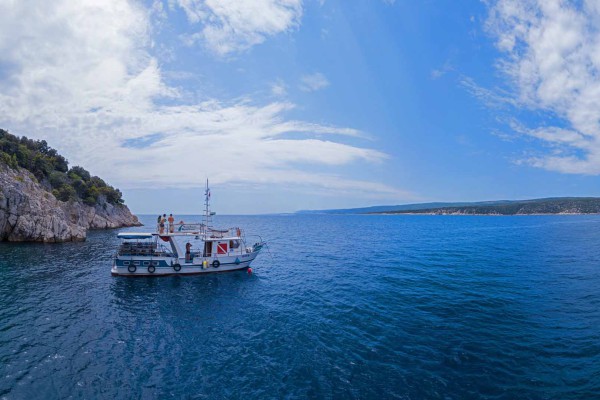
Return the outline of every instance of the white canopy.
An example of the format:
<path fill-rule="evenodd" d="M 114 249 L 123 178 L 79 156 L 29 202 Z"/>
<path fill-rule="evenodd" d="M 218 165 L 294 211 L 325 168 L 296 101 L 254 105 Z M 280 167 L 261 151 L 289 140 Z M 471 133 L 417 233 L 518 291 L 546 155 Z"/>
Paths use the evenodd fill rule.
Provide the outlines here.
<path fill-rule="evenodd" d="M 152 233 L 147 233 L 127 232 L 121 232 L 123 233 L 118 233 L 117 237 L 121 239 L 149 239 L 153 237 Z"/>

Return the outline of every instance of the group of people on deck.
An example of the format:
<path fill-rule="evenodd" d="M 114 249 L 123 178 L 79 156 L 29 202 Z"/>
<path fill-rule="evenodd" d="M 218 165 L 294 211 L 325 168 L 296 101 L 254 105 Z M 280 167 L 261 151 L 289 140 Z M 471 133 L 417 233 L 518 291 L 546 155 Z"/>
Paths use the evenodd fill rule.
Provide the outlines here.
<path fill-rule="evenodd" d="M 170 214 L 168 218 L 167 218 L 166 214 L 161 215 L 163 216 L 159 215 L 157 221 L 159 234 L 161 234 L 165 233 L 165 227 L 168 227 L 168 232 L 173 234 L 175 225 L 174 221 L 175 221 L 173 214 Z M 183 221 L 179 222 L 183 224 Z"/>
<path fill-rule="evenodd" d="M 174 233 L 175 221 L 173 214 L 169 214 L 169 218 L 165 214 L 158 216 L 157 221 L 159 235 L 165 233 L 165 229 L 166 227 L 169 233 Z M 191 249 L 192 245 L 188 242 L 186 244 L 186 248 L 185 259 L 187 263 L 192 261 Z M 185 224 L 183 220 L 178 223 L 181 224 Z"/>

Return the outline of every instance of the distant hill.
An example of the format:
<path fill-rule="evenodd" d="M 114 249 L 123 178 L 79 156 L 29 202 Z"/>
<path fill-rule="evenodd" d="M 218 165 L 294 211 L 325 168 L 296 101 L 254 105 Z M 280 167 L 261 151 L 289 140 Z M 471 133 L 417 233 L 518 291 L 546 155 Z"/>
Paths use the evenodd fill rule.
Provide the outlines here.
<path fill-rule="evenodd" d="M 391 206 L 378 206 L 348 209 L 318 210 L 309 210 L 297 212 L 304 214 L 424 214 L 447 215 L 516 215 L 539 214 L 595 214 L 600 213 L 600 198 L 590 197 L 560 197 L 558 198 L 548 198 L 525 200 L 502 200 L 496 201 L 443 203 L 445 202 L 412 204 Z"/>

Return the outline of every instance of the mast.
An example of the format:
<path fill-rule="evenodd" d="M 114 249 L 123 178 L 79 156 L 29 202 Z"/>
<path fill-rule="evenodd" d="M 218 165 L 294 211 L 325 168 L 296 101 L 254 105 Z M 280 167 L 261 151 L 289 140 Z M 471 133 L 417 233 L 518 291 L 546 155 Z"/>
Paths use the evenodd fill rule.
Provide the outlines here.
<path fill-rule="evenodd" d="M 205 234 L 209 233 L 208 232 L 208 229 L 212 227 L 212 220 L 211 216 L 209 203 L 210 201 L 210 190 L 208 184 L 208 179 L 206 180 L 205 199 L 205 209 L 204 222 L 204 226 Z"/>

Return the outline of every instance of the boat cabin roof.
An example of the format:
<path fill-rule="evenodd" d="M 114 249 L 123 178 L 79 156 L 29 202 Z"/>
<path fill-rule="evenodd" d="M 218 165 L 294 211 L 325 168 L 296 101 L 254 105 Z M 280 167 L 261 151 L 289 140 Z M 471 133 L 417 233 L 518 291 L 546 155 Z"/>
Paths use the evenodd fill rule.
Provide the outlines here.
<path fill-rule="evenodd" d="M 238 236 L 206 236 L 200 232 L 174 232 L 172 233 L 165 233 L 161 234 L 157 233 L 153 233 L 152 235 L 162 237 L 160 238 L 173 237 L 199 237 L 205 241 L 221 241 L 238 240 L 242 239 Z"/>
<path fill-rule="evenodd" d="M 168 233 L 160 234 L 154 233 L 132 232 L 122 232 L 117 234 L 117 238 L 126 240 L 141 239 L 150 239 L 157 236 L 164 237 L 201 236 L 203 240 L 208 241 L 221 241 L 238 240 L 241 238 L 237 236 L 210 237 L 206 237 L 202 234 L 198 232 L 186 232 Z"/>
<path fill-rule="evenodd" d="M 117 237 L 121 239 L 150 239 L 154 236 L 153 235 L 152 233 L 147 233 L 127 232 L 117 233 Z"/>

